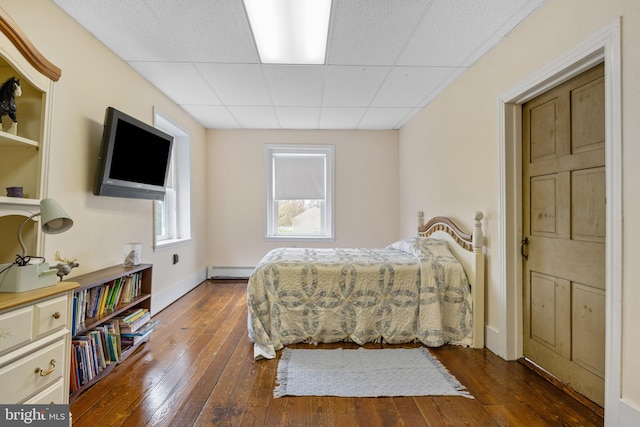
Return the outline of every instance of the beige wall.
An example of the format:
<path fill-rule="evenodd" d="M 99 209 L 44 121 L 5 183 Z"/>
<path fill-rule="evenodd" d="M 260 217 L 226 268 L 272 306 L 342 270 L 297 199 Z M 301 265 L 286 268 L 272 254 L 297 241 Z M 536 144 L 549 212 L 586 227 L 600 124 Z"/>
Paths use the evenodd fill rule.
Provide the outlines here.
<path fill-rule="evenodd" d="M 622 75 L 623 214 L 626 219 L 623 226 L 624 242 L 622 292 L 622 347 L 613 349 L 613 357 L 622 359 L 622 397 L 633 407 L 640 408 L 640 345 L 637 338 L 637 327 L 640 323 L 640 311 L 635 308 L 640 301 L 640 283 L 634 267 L 640 257 L 640 240 L 631 237 L 640 235 L 639 222 L 630 220 L 640 206 L 640 193 L 636 190 L 640 178 L 640 170 L 636 165 L 640 157 L 640 95 L 640 3 L 636 0 L 549 0 L 437 98 L 409 123 L 402 128 L 400 134 L 400 204 L 401 234 L 413 231 L 415 210 L 424 208 L 426 217 L 436 214 L 451 215 L 470 228 L 472 210 L 481 210 L 486 214 L 487 248 L 487 322 L 490 327 L 499 329 L 499 315 L 504 304 L 501 300 L 499 277 L 500 266 L 498 240 L 500 217 L 500 197 L 498 96 L 573 49 L 582 42 L 621 17 Z"/>
<path fill-rule="evenodd" d="M 398 239 L 398 154 L 397 131 L 273 131 L 209 130 L 207 137 L 209 146 L 207 162 L 208 168 L 207 184 L 209 258 L 216 267 L 254 267 L 269 249 L 292 243 L 264 242 L 264 143 L 335 144 L 335 241 L 326 243 L 298 242 L 296 246 L 332 247 L 381 247 Z"/>
<path fill-rule="evenodd" d="M 191 135 L 192 194 L 204 194 L 205 132 L 203 128 L 71 19 L 49 0 L 32 0 L 26 1 L 0 0 L 0 5 L 46 58 L 62 69 L 62 77 L 54 86 L 53 112 L 48 187 L 48 196 L 55 198 L 74 220 L 74 226 L 64 234 L 45 236 L 44 257 L 53 262 L 53 254 L 58 250 L 64 257 L 76 257 L 81 265 L 69 277 L 123 262 L 122 245 L 128 242 L 143 242 L 143 262 L 154 263 L 154 294 L 159 294 L 174 285 L 203 271 L 206 265 L 206 245 L 203 237 L 205 226 L 204 217 L 205 205 L 203 200 L 195 197 L 191 208 L 194 238 L 191 244 L 168 252 L 154 253 L 152 249 L 153 230 L 151 201 L 102 197 L 96 197 L 92 193 L 105 110 L 107 106 L 113 106 L 147 123 L 153 124 L 153 106 L 158 107 Z M 171 256 L 174 252 L 180 254 L 180 264 L 171 265 Z"/>

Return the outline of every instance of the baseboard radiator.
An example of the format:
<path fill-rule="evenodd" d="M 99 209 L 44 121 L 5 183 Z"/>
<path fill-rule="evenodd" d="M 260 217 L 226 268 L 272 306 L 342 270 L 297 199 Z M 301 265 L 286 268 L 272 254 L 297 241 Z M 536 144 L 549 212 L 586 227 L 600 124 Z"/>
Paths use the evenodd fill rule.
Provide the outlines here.
<path fill-rule="evenodd" d="M 210 279 L 222 280 L 235 279 L 248 279 L 255 267 L 225 267 L 207 266 L 207 278 Z"/>

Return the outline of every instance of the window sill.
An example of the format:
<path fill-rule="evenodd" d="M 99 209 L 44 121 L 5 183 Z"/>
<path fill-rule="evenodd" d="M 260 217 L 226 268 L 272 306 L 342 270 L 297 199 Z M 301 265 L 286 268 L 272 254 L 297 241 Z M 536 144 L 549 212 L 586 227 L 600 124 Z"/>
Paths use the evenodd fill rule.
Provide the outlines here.
<path fill-rule="evenodd" d="M 332 237 L 318 237 L 302 236 L 298 237 L 292 236 L 265 236 L 264 239 L 266 241 L 273 241 L 271 242 L 279 241 L 281 242 L 285 241 L 300 242 L 334 242 L 336 238 Z"/>
<path fill-rule="evenodd" d="M 191 241 L 190 237 L 186 239 L 174 239 L 164 240 L 155 244 L 154 249 L 153 247 L 154 252 L 159 252 L 177 247 L 184 246 L 190 244 Z"/>

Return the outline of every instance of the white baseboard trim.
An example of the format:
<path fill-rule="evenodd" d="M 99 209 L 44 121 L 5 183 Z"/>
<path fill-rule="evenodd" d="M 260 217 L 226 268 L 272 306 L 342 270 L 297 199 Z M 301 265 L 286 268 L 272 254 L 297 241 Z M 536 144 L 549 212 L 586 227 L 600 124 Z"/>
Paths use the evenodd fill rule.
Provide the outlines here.
<path fill-rule="evenodd" d="M 607 417 L 607 413 L 605 410 L 605 425 L 628 426 L 640 426 L 640 409 L 635 407 L 629 402 L 625 401 L 624 399 L 620 399 L 619 404 L 620 402 L 619 419 L 612 423 Z"/>
<path fill-rule="evenodd" d="M 156 314 L 206 280 L 206 270 L 203 269 L 183 279 L 169 288 L 157 293 L 154 293 L 152 297 L 152 304 L 151 313 Z"/>
<path fill-rule="evenodd" d="M 491 351 L 495 354 L 503 358 L 505 357 L 501 350 L 500 345 L 499 332 L 493 326 L 485 325 L 485 347 Z"/>
<path fill-rule="evenodd" d="M 255 267 L 221 267 L 209 266 L 207 269 L 207 278 L 233 279 L 237 278 L 240 279 L 244 279 L 249 278 Z"/>

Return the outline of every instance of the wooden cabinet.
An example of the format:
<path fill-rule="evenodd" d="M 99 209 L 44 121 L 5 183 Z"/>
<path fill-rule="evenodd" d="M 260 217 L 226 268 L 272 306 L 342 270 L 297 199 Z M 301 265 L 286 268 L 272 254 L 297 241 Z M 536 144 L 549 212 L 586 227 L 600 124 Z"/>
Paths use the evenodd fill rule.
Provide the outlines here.
<path fill-rule="evenodd" d="M 74 336 L 82 335 L 109 322 L 115 321 L 118 316 L 135 309 L 147 309 L 150 313 L 151 307 L 152 277 L 152 264 L 141 264 L 133 267 L 114 266 L 73 278 L 79 285 L 74 294 Z M 89 308 L 92 303 L 92 290 L 96 295 L 101 287 L 107 292 L 109 287 L 116 286 L 120 282 L 124 284 L 127 279 L 138 283 L 138 288 L 131 301 L 118 303 L 111 309 L 106 309 L 100 314 L 86 314 L 94 311 Z M 71 402 L 83 391 L 90 387 L 109 373 L 121 362 L 134 352 L 139 346 L 148 341 L 150 335 L 146 335 L 132 345 L 122 345 L 121 350 L 121 357 L 118 363 L 110 363 L 103 369 L 98 369 L 95 375 L 71 392 L 70 398 Z"/>
<path fill-rule="evenodd" d="M 19 293 L 0 293 L 0 384 L 11 386 L 0 387 L 0 403 L 7 404 L 23 403 L 40 404 L 68 404 L 68 396 L 70 349 L 71 309 L 73 290 L 78 284 L 70 282 L 63 282 L 56 285 L 36 290 Z"/>
<path fill-rule="evenodd" d="M 16 253 L 21 253 L 16 236 L 17 229 L 25 218 L 39 211 L 39 200 L 46 196 L 47 159 L 50 146 L 50 123 L 51 117 L 53 85 L 60 77 L 61 71 L 43 57 L 6 13 L 0 8 L 0 85 L 13 76 L 19 79 L 23 94 L 15 99 L 18 123 L 11 129 L 5 132 L 0 125 L 0 242 L 0 263 L 13 262 Z M 32 227 L 26 227 L 23 235 L 30 255 L 40 255 L 42 251 L 42 237 L 35 220 Z M 7 197 L 7 187 L 22 187 L 24 197 Z M 6 114 L 1 121 L 12 122 Z"/>

